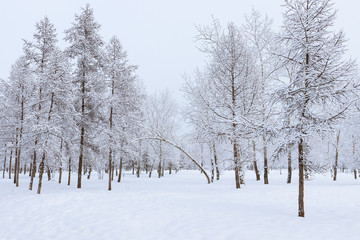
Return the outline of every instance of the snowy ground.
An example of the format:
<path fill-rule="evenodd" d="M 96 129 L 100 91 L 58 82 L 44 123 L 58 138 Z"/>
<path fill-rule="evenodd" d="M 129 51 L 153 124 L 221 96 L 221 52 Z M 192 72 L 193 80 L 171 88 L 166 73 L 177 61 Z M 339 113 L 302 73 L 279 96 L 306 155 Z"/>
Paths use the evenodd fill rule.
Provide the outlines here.
<path fill-rule="evenodd" d="M 184 171 L 160 179 L 154 178 L 150 179 L 144 175 L 139 179 L 127 173 L 120 184 L 113 182 L 113 191 L 107 191 L 106 180 L 99 180 L 95 177 L 89 180 L 83 178 L 83 189 L 76 189 L 75 182 L 69 187 L 65 184 L 60 185 L 53 181 L 44 183 L 41 196 L 34 191 L 30 192 L 27 188 L 29 181 L 28 177 L 21 176 L 20 187 L 16 188 L 9 179 L 0 179 L 0 238 L 5 240 L 16 239 L 38 240 L 45 239 L 127 239 L 205 239 L 209 240 L 232 239 L 348 239 L 360 239 L 359 231 L 360 227 L 360 180 L 355 181 L 351 174 L 339 174 L 339 182 L 332 182 L 329 176 L 319 176 L 305 185 L 305 218 L 297 218 L 297 181 L 290 185 L 285 184 L 286 174 L 281 175 L 276 171 L 271 172 L 269 186 L 255 181 L 252 172 L 247 172 L 246 186 L 235 190 L 233 172 L 224 173 L 220 182 L 210 185 L 206 184 L 204 176 L 195 171 Z"/>

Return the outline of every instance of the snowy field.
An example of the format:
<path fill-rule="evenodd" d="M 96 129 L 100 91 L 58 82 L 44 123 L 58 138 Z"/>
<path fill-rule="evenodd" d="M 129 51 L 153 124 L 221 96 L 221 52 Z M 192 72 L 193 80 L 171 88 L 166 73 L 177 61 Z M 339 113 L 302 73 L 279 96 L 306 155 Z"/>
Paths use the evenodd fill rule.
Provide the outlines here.
<path fill-rule="evenodd" d="M 305 185 L 305 218 L 297 218 L 297 184 L 295 180 L 290 186 L 286 184 L 286 173 L 281 175 L 276 170 L 270 173 L 270 186 L 254 181 L 253 172 L 247 172 L 246 185 L 239 190 L 235 190 L 233 172 L 225 172 L 221 177 L 221 181 L 208 186 L 203 175 L 196 171 L 181 171 L 161 179 L 154 178 L 150 179 L 144 174 L 138 179 L 127 172 L 121 183 L 113 182 L 113 191 L 107 191 L 107 180 L 99 180 L 95 177 L 89 180 L 83 178 L 83 189 L 76 189 L 74 174 L 72 186 L 44 181 L 41 195 L 27 189 L 29 181 L 28 177 L 21 176 L 19 189 L 15 187 L 11 180 L 0 178 L 0 204 L 1 208 L 0 225 L 0 240 L 21 239 L 33 240 L 50 239 L 124 239 L 128 240 L 133 239 L 205 239 L 209 240 L 232 239 L 339 239 L 360 239 L 359 231 L 360 227 L 360 180 L 354 181 L 353 175 L 339 173 L 339 182 L 332 182 L 329 176 L 318 175 Z"/>

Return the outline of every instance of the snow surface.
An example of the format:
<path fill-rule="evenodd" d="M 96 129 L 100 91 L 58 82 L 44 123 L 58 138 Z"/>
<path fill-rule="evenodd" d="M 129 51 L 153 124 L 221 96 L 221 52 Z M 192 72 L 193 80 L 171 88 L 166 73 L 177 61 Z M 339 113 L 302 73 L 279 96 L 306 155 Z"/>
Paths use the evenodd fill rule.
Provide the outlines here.
<path fill-rule="evenodd" d="M 121 183 L 114 182 L 112 192 L 107 191 L 107 180 L 98 180 L 94 175 L 91 180 L 83 179 L 83 189 L 76 189 L 75 174 L 71 186 L 67 187 L 65 176 L 62 185 L 54 181 L 44 182 L 41 196 L 28 189 L 29 178 L 21 175 L 19 188 L 15 187 L 10 179 L 0 179 L 0 239 L 37 239 L 88 239 L 200 239 L 214 240 L 226 239 L 335 239 L 360 239 L 359 233 L 360 225 L 360 180 L 354 180 L 351 174 L 339 174 L 337 182 L 332 182 L 331 177 L 318 175 L 314 180 L 305 183 L 305 218 L 297 218 L 297 182 L 286 184 L 286 173 L 280 175 L 278 171 L 272 171 L 270 175 L 270 186 L 255 181 L 253 172 L 247 172 L 246 185 L 240 189 L 235 189 L 233 172 L 225 172 L 218 183 L 207 185 L 205 179 L 198 171 L 181 171 L 161 179 L 155 178 L 149 179 L 145 174 L 139 179 L 129 173 L 125 174 Z"/>

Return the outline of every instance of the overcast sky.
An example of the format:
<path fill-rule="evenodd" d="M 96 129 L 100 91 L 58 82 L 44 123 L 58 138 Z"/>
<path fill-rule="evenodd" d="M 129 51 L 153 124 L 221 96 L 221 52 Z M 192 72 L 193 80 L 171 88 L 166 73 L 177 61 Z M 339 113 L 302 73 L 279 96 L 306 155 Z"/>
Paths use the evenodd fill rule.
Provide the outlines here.
<path fill-rule="evenodd" d="M 193 37 L 197 34 L 193 25 L 198 24 L 204 25 L 210 23 L 212 15 L 220 20 L 223 24 L 232 21 L 240 25 L 243 21 L 244 14 L 249 14 L 252 7 L 266 14 L 274 20 L 274 29 L 277 30 L 281 24 L 284 0 L 183 0 L 179 1 L 161 0 L 105 0 L 101 1 L 65 0 L 15 0 L 2 2 L 0 17 L 0 28 L 2 33 L 0 40 L 0 78 L 7 78 L 12 64 L 22 53 L 22 39 L 31 40 L 35 29 L 35 23 L 47 15 L 56 27 L 59 39 L 64 39 L 64 30 L 70 27 L 76 13 L 80 13 L 80 9 L 88 3 L 94 8 L 95 17 L 98 23 L 102 24 L 101 33 L 106 42 L 114 35 L 118 37 L 126 51 L 132 64 L 140 65 L 138 73 L 149 93 L 157 89 L 169 88 L 178 97 L 182 97 L 178 90 L 182 84 L 181 73 L 191 73 L 196 66 L 201 66 L 203 62 L 203 57 L 198 51 Z M 343 28 L 348 39 L 349 56 L 359 59 L 360 55 L 360 27 L 360 2 L 356 0 L 334 0 L 335 8 L 339 9 L 336 24 L 337 29 Z M 60 40 L 60 46 L 64 48 L 67 44 Z"/>

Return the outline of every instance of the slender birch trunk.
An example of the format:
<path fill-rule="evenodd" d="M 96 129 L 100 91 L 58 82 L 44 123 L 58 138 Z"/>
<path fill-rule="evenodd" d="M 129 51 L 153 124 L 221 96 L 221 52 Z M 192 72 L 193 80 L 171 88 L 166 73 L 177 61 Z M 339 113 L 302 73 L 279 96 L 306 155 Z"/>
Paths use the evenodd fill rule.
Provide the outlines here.
<path fill-rule="evenodd" d="M 305 216 L 304 205 L 304 161 L 303 144 L 303 140 L 301 137 L 298 146 L 298 150 L 299 154 L 298 158 L 299 168 L 299 186 L 298 205 L 298 215 L 299 217 L 303 217 Z"/>

